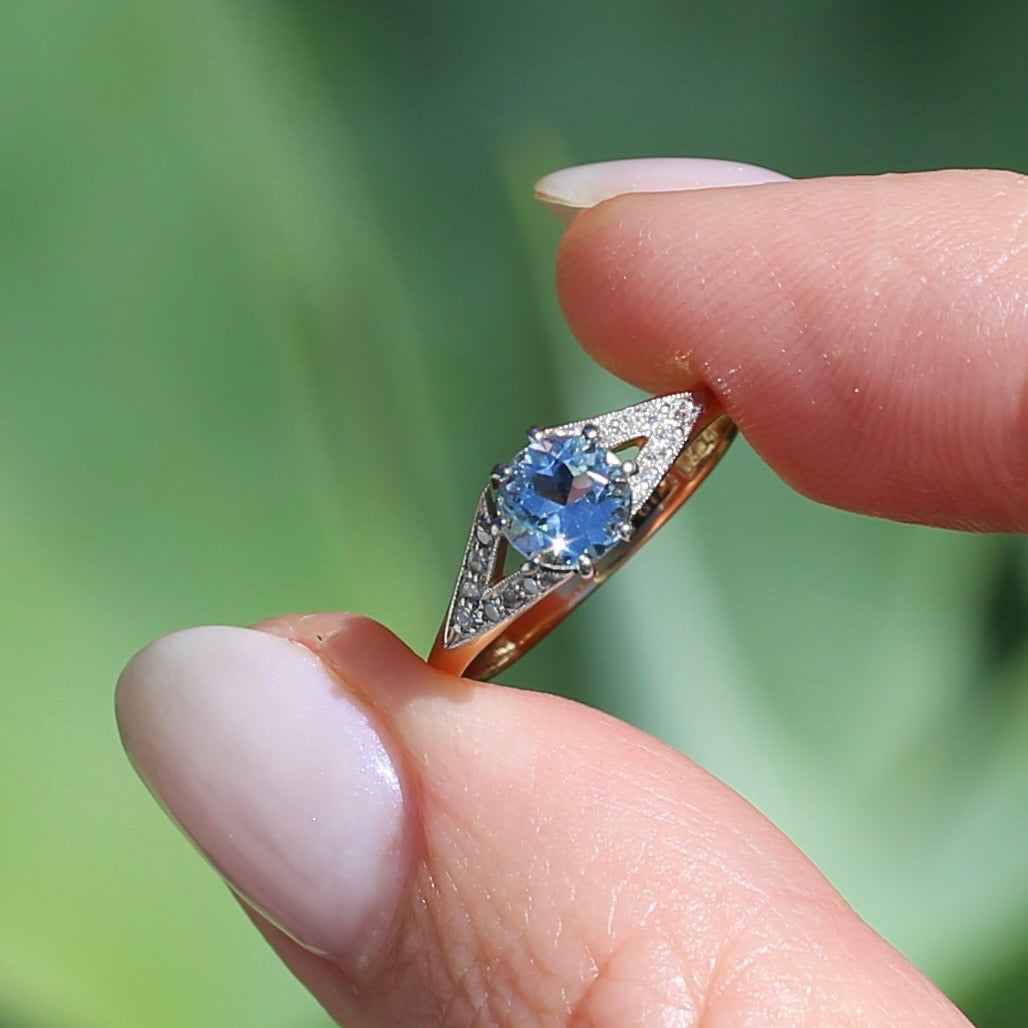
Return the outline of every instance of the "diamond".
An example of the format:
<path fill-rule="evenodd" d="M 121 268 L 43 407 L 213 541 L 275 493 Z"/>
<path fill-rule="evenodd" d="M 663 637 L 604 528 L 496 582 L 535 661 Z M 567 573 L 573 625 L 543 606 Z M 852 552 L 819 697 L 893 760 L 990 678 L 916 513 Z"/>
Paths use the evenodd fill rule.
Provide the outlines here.
<path fill-rule="evenodd" d="M 516 455 L 497 487 L 496 506 L 504 524 L 504 533 L 511 545 L 524 556 L 554 567 L 576 567 L 584 556 L 594 561 L 624 539 L 625 526 L 630 524 L 632 493 L 628 475 L 618 457 L 604 446 L 595 433 L 571 435 L 535 435 L 530 444 Z"/>

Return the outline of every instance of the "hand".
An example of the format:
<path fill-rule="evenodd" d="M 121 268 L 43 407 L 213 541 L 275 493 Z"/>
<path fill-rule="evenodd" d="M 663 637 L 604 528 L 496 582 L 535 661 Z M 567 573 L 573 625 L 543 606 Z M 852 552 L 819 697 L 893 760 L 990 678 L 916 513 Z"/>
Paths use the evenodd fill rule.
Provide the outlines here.
<path fill-rule="evenodd" d="M 967 1023 L 938 991 L 864 923 L 790 842 L 740 797 L 678 753 L 601 713 L 552 696 L 453 679 L 427 666 L 382 627 L 354 615 L 288 617 L 247 629 L 201 627 L 161 639 L 132 660 L 119 682 L 118 714 L 125 745 L 148 785 L 244 900 L 245 909 L 282 958 L 339 1022 L 355 1025 L 942 1025 Z M 558 280 L 569 321 L 586 348 L 616 373 L 657 393 L 705 383 L 714 389 L 754 446 L 789 483 L 817 500 L 880 516 L 981 530 L 1018 531 L 1028 528 L 1028 307 L 1028 179 L 997 172 L 953 173 L 812 181 L 618 197 L 575 217 L 561 247 Z M 543 181 L 552 205 L 571 212 L 621 188 L 674 189 L 723 174 L 716 165 L 655 163 L 574 170 Z M 737 182 L 775 177 L 745 168 Z"/>

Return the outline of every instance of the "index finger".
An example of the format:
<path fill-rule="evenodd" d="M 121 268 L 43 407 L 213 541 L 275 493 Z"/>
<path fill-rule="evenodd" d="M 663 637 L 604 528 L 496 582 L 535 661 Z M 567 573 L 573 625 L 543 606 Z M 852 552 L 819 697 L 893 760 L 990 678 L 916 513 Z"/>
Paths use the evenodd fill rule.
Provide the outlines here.
<path fill-rule="evenodd" d="M 822 502 L 867 514 L 966 529 L 1020 532 L 1028 528 L 1028 179 L 1005 171 L 957 171 L 869 178 L 837 178 L 618 196 L 576 217 L 561 244 L 557 281 L 569 324 L 586 349 L 618 375 L 658 393 L 703 382 L 715 391 L 758 452 L 796 489 Z"/>

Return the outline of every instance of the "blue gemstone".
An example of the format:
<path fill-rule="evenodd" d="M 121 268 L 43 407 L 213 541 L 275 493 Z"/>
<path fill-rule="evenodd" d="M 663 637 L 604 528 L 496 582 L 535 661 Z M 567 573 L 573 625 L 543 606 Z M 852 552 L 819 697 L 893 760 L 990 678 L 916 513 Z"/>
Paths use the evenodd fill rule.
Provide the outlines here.
<path fill-rule="evenodd" d="M 512 546 L 528 559 L 538 557 L 544 564 L 574 567 L 583 555 L 594 561 L 623 539 L 622 533 L 631 520 L 631 490 L 622 462 L 596 439 L 579 436 L 542 436 L 517 454 L 497 489 L 497 511 L 507 524 L 503 531 Z"/>

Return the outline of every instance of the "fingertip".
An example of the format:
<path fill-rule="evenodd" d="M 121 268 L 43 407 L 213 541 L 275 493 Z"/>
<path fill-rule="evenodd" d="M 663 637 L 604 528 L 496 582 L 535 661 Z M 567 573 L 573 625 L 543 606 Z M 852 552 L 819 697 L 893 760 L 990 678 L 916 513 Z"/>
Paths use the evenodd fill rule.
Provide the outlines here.
<path fill-rule="evenodd" d="M 619 1010 L 619 1023 L 662 1023 L 689 1006 L 736 1022 L 787 1006 L 815 1017 L 873 1002 L 891 1015 L 917 1001 L 930 1013 L 945 1008 L 942 1000 L 853 917 L 823 879 L 766 820 L 722 784 L 666 747 L 607 716 L 557 697 L 456 680 L 424 664 L 383 627 L 363 617 L 335 616 L 277 620 L 278 633 L 228 628 L 194 629 L 158 641 L 131 661 L 117 690 L 127 745 L 153 789 L 256 915 L 254 921 L 280 954 L 337 1017 L 369 1024 L 473 1023 L 485 1009 L 528 1022 L 598 1020 Z M 315 627 L 320 657 L 292 639 Z"/>
<path fill-rule="evenodd" d="M 1028 179 L 999 172 L 948 172 L 917 175 L 823 179 L 612 199 L 579 216 L 565 235 L 558 256 L 558 286 L 569 323 L 585 349 L 615 374 L 656 393 L 703 383 L 713 390 L 753 445 L 786 481 L 815 499 L 858 512 L 960 528 L 1019 531 L 1028 525 L 1024 397 L 1028 394 L 1028 310 L 1016 302 L 1028 270 Z"/>
<path fill-rule="evenodd" d="M 660 197 L 635 194 L 612 197 L 580 213 L 559 242 L 556 264 L 556 286 L 564 315 L 575 337 L 597 362 L 620 378 L 655 394 L 694 387 L 702 383 L 704 369 L 696 364 L 690 348 L 669 311 L 668 295 L 680 275 L 695 273 L 686 263 L 659 265 L 650 261 L 640 268 L 651 242 L 638 217 L 660 202 Z"/>
<path fill-rule="evenodd" d="M 116 704 L 122 739 L 133 763 L 162 806 L 234 890 L 255 909 L 305 947 L 357 972 L 381 948 L 389 931 L 412 858 L 413 832 L 403 770 L 384 726 L 310 650 L 276 634 L 229 626 L 189 629 L 157 640 L 130 660 L 117 685 Z"/>

